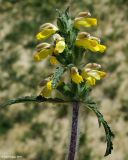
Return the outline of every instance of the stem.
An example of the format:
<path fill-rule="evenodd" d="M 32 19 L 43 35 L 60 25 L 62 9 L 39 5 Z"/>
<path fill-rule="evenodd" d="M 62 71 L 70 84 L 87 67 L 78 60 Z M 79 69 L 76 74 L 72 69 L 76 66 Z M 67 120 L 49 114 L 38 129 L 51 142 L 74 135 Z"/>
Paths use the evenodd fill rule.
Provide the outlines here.
<path fill-rule="evenodd" d="M 77 135 L 78 131 L 77 133 L 78 127 L 78 122 L 79 108 L 79 102 L 73 102 L 73 104 L 72 108 L 73 106 L 72 111 L 72 121 L 71 136 L 70 143 L 68 156 L 68 160 L 75 160 L 76 147 L 77 143 Z"/>

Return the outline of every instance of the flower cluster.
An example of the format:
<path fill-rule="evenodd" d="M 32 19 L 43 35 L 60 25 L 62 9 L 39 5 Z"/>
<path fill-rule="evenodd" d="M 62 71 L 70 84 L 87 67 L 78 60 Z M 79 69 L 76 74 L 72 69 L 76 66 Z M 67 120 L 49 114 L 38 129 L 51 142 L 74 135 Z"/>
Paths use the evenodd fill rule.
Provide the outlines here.
<path fill-rule="evenodd" d="M 57 26 L 54 25 L 50 23 L 46 23 L 41 26 L 40 30 L 38 34 L 37 32 L 36 39 L 41 42 L 36 46 L 37 51 L 34 55 L 34 60 L 38 62 L 42 60 L 47 57 L 49 57 L 49 62 L 53 65 L 57 65 L 57 67 L 56 71 L 52 76 L 45 79 L 43 84 L 43 88 L 40 94 L 41 96 L 45 97 L 49 97 L 51 94 L 53 89 L 55 88 L 57 89 L 66 96 L 68 95 L 71 98 L 75 99 L 76 97 L 78 98 L 82 98 L 83 92 L 84 88 L 89 88 L 94 85 L 95 85 L 97 80 L 100 80 L 106 76 L 106 73 L 100 70 L 101 69 L 101 65 L 95 63 L 91 63 L 85 64 L 86 60 L 85 58 L 84 62 L 84 66 L 80 64 L 83 62 L 84 53 L 85 55 L 87 50 L 91 53 L 89 54 L 98 53 L 102 53 L 106 50 L 106 46 L 102 44 L 101 43 L 99 38 L 93 36 L 89 33 L 81 31 L 80 31 L 82 27 L 85 28 L 98 25 L 97 24 L 97 20 L 90 16 L 92 15 L 88 12 L 80 12 L 77 17 L 73 20 L 72 21 L 68 14 L 70 13 L 66 12 L 62 14 L 59 13 L 59 16 L 57 22 Z M 70 78 L 69 82 L 65 83 L 64 80 L 61 84 L 57 85 L 62 77 L 64 72 L 68 72 Z M 52 38 L 52 44 L 50 44 L 46 42 L 42 42 L 43 41 L 50 37 L 51 36 Z M 79 88 L 79 92 L 78 90 L 74 92 L 75 88 Z M 62 72 L 60 74 L 60 70 L 61 68 Z"/>

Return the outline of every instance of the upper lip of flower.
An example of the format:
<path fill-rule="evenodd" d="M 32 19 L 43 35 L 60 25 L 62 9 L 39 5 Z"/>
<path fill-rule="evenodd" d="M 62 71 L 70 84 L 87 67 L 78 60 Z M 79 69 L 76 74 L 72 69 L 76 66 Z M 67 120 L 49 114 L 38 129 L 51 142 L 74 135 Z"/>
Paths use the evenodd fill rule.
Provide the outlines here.
<path fill-rule="evenodd" d="M 101 65 L 96 63 L 88 63 L 85 67 L 85 68 L 89 69 L 87 68 L 94 69 L 100 69 L 101 67 Z"/>
<path fill-rule="evenodd" d="M 91 15 L 91 13 L 89 12 L 79 12 L 78 17 L 90 17 Z"/>
<path fill-rule="evenodd" d="M 91 37 L 90 36 L 90 34 L 86 32 L 80 32 L 79 34 L 78 32 L 77 39 L 82 39 Z"/>
<path fill-rule="evenodd" d="M 42 50 L 43 49 L 50 49 L 52 45 L 48 43 L 44 42 L 46 43 L 41 43 L 36 46 L 36 48 L 38 52 Z"/>
<path fill-rule="evenodd" d="M 56 26 L 50 23 L 46 23 L 40 26 L 40 31 L 44 30 L 45 29 L 51 29 L 57 31 L 58 29 Z"/>

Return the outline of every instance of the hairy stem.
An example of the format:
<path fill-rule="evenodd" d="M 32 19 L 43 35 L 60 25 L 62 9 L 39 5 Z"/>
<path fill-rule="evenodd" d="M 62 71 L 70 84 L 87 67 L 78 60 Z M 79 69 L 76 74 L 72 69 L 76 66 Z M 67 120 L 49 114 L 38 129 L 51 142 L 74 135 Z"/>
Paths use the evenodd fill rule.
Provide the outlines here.
<path fill-rule="evenodd" d="M 73 106 L 72 111 L 72 123 L 71 134 L 70 143 L 69 147 L 68 160 L 75 160 L 76 149 L 77 143 L 77 138 L 78 134 L 77 136 L 78 131 L 77 133 L 78 127 L 78 122 L 79 108 L 79 102 L 73 102 L 73 104 L 72 108 Z"/>

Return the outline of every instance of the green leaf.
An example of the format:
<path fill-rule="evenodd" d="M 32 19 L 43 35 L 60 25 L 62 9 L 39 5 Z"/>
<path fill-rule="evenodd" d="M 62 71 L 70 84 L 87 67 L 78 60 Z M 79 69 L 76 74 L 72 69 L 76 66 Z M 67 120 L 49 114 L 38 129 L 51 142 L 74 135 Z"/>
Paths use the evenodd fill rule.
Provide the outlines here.
<path fill-rule="evenodd" d="M 56 11 L 60 14 L 59 15 L 57 19 L 57 24 L 60 31 L 61 32 L 65 34 L 66 32 L 67 34 L 70 29 L 71 21 L 71 20 L 69 16 L 69 8 L 68 8 L 64 11 L 66 12 L 62 12 L 58 10 Z"/>
<path fill-rule="evenodd" d="M 64 99 L 54 98 L 46 98 L 39 95 L 40 96 L 30 96 L 20 97 L 15 99 L 11 99 L 4 102 L 0 104 L 0 108 L 3 108 L 7 106 L 19 103 L 27 103 L 25 102 L 29 103 L 32 102 L 39 103 L 43 102 L 56 103 L 66 103 L 67 101 L 62 100 Z"/>
<path fill-rule="evenodd" d="M 52 81 L 52 87 L 55 88 L 56 88 L 57 83 L 59 82 L 60 78 L 64 72 L 64 68 L 60 66 L 61 67 L 56 68 L 56 70 L 53 76 Z"/>
<path fill-rule="evenodd" d="M 87 101 L 89 100 L 89 95 L 91 91 L 91 89 L 87 84 L 83 84 L 81 87 L 81 91 L 80 96 L 82 99 L 82 100 Z"/>
<path fill-rule="evenodd" d="M 67 7 L 67 9 L 65 11 L 65 15 L 68 20 L 69 18 L 69 7 Z"/>
<path fill-rule="evenodd" d="M 88 108 L 92 110 L 96 115 L 98 119 L 99 125 L 100 127 L 102 123 L 103 126 L 105 131 L 106 137 L 107 146 L 106 151 L 104 156 L 109 156 L 107 155 L 111 154 L 111 152 L 113 149 L 113 145 L 112 140 L 114 137 L 114 135 L 107 123 L 104 119 L 103 115 L 101 114 L 97 107 L 97 104 L 95 102 L 91 102 L 86 104 Z"/>
<path fill-rule="evenodd" d="M 64 96 L 69 97 L 73 98 L 72 97 L 72 93 L 71 90 L 68 85 L 63 82 L 57 87 L 57 90 L 61 92 Z"/>

